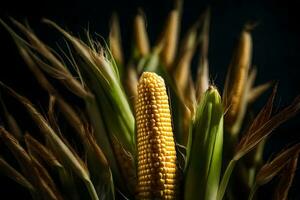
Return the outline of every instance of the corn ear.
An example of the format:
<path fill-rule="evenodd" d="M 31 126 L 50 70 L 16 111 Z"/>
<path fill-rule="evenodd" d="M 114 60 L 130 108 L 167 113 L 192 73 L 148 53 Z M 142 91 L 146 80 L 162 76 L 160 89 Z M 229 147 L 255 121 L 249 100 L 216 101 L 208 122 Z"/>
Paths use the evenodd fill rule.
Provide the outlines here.
<path fill-rule="evenodd" d="M 170 13 L 168 17 L 164 32 L 163 31 L 163 36 L 162 40 L 163 48 L 161 54 L 161 60 L 167 70 L 170 71 L 174 63 L 175 58 L 177 51 L 177 46 L 179 35 L 180 25 L 181 11 L 182 1 L 180 0 L 176 0 L 175 3 L 175 7 Z"/>
<path fill-rule="evenodd" d="M 144 16 L 142 11 L 140 9 L 139 12 L 137 15 L 134 20 L 134 34 L 136 46 L 138 53 L 139 56 L 142 57 L 147 56 L 150 52 L 150 46 L 147 32 L 146 27 L 145 16 Z"/>
<path fill-rule="evenodd" d="M 246 87 L 249 69 L 251 64 L 252 52 L 252 39 L 249 30 L 245 28 L 242 32 L 239 39 L 238 44 L 234 53 L 227 75 L 225 83 L 225 87 L 223 96 L 224 106 L 227 111 L 224 119 L 227 131 L 234 136 L 238 133 L 245 113 L 247 104 L 246 100 L 247 100 L 246 96 L 247 92 Z"/>
<path fill-rule="evenodd" d="M 187 140 L 186 139 L 187 134 L 184 120 L 182 119 L 185 114 L 187 114 L 186 116 L 192 117 L 191 113 L 188 106 L 192 106 L 192 104 L 185 104 L 184 99 L 182 99 L 178 92 L 176 88 L 175 80 L 173 80 L 171 76 L 167 71 L 164 66 L 160 65 L 158 69 L 159 69 L 159 73 L 163 78 L 168 86 L 168 92 L 170 104 L 171 107 L 170 107 L 173 118 L 173 130 L 174 136 L 176 143 L 181 145 L 185 145 Z"/>
<path fill-rule="evenodd" d="M 117 63 L 117 66 L 122 66 L 124 63 L 123 49 L 122 47 L 121 34 L 119 21 L 118 17 L 115 13 L 112 15 L 110 31 L 109 36 L 109 44 L 111 52 L 114 58 Z M 119 69 L 119 71 L 122 71 L 120 68 Z"/>
<path fill-rule="evenodd" d="M 139 80 L 138 89 L 138 98 L 136 106 L 137 132 L 138 165 L 138 180 L 137 191 L 139 199 L 175 199 L 176 195 L 176 176 L 177 172 L 175 144 L 173 136 L 168 98 L 164 81 L 162 78 L 154 73 L 148 72 L 144 72 Z"/>
<path fill-rule="evenodd" d="M 221 98 L 216 88 L 215 89 L 212 85 L 205 93 L 197 108 L 195 119 L 193 122 L 192 132 L 189 136 L 187 151 L 187 161 L 185 169 L 185 173 L 186 173 L 184 190 L 185 198 L 190 200 L 195 199 L 216 199 L 218 189 L 221 170 L 222 158 L 223 134 L 223 110 Z"/>

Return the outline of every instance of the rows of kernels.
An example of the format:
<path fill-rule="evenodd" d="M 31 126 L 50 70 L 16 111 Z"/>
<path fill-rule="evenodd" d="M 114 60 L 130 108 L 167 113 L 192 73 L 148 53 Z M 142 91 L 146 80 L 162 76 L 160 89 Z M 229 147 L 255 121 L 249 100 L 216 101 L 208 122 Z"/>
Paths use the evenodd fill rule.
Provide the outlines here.
<path fill-rule="evenodd" d="M 176 154 L 171 122 L 171 118 L 166 89 L 163 79 L 154 73 L 144 72 L 139 81 L 138 88 L 138 95 L 136 109 L 137 131 L 138 166 L 138 185 L 137 190 L 139 199 L 175 199 L 176 173 Z"/>

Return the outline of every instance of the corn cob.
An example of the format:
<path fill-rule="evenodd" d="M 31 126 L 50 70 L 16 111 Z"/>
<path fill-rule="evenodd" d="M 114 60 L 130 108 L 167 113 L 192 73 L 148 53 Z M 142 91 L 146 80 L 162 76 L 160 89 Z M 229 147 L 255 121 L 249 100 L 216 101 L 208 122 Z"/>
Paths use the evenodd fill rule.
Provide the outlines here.
<path fill-rule="evenodd" d="M 144 72 L 141 77 L 138 84 L 138 96 L 136 108 L 137 130 L 138 167 L 138 179 L 137 192 L 138 199 L 175 199 L 176 193 L 176 175 L 177 171 L 176 162 L 176 154 L 171 122 L 171 118 L 167 94 L 164 81 L 162 78 L 154 73 L 148 72 Z"/>

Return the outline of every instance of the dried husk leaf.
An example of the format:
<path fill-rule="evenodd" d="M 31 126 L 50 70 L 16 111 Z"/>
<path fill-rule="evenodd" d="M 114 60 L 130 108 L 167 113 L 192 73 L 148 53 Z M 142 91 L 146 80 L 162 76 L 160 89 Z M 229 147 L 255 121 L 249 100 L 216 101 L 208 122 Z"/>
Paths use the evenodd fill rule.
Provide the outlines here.
<path fill-rule="evenodd" d="M 292 184 L 297 168 L 298 154 L 297 154 L 287 163 L 285 168 L 281 174 L 279 183 L 278 184 L 275 190 L 275 192 L 273 198 L 275 200 L 287 200 L 288 198 L 288 196 L 289 190 Z"/>
<path fill-rule="evenodd" d="M 223 199 L 230 177 L 235 166 L 237 161 L 254 148 L 263 140 L 267 138 L 275 128 L 276 128 L 281 124 L 297 114 L 300 109 L 300 96 L 296 97 L 292 103 L 272 117 L 271 117 L 273 101 L 275 96 L 276 90 L 275 86 L 273 93 L 269 99 L 267 104 L 265 106 L 257 116 L 250 127 L 246 133 L 242 138 L 237 146 L 233 159 L 229 163 L 224 173 L 220 186 L 218 193 L 217 198 L 219 200 Z"/>
<path fill-rule="evenodd" d="M 280 153 L 271 161 L 262 166 L 262 167 L 258 172 L 256 178 L 256 182 L 258 185 L 262 185 L 267 183 L 281 171 L 290 161 L 294 159 L 294 156 L 299 154 L 300 150 L 300 144 L 297 144 Z"/>
<path fill-rule="evenodd" d="M 37 184 L 37 177 L 36 172 L 32 166 L 32 162 L 30 157 L 24 149 L 14 137 L 7 131 L 2 127 L 0 127 L 0 136 L 3 141 L 6 145 L 11 151 L 16 159 L 17 159 L 18 163 L 19 164 L 24 175 L 32 185 L 36 186 Z"/>
<path fill-rule="evenodd" d="M 49 174 L 45 168 L 41 164 L 37 159 L 32 156 L 31 157 L 33 165 L 36 169 L 38 171 L 40 184 L 41 187 L 43 192 L 47 195 L 49 199 L 62 200 L 63 200 L 63 198 L 57 188 L 54 182 Z"/>
<path fill-rule="evenodd" d="M 25 142 L 28 149 L 30 153 L 36 157 L 38 156 L 40 157 L 51 166 L 58 167 L 60 167 L 61 169 L 62 166 L 58 159 L 54 156 L 52 152 L 49 150 L 43 145 L 38 141 L 28 134 L 26 134 L 25 137 Z"/>
<path fill-rule="evenodd" d="M 1 98 L 1 94 L 0 97 L 0 102 L 2 106 L 4 115 L 6 122 L 7 127 L 10 133 L 19 141 L 23 136 L 22 130 L 20 128 L 16 120 L 12 114 L 8 111 L 4 103 Z"/>
<path fill-rule="evenodd" d="M 21 174 L 10 165 L 1 157 L 0 158 L 0 171 L 2 174 L 7 176 L 24 187 L 31 191 L 34 191 L 35 189 L 31 183 Z"/>
<path fill-rule="evenodd" d="M 79 81 L 77 81 L 67 69 L 61 61 L 52 53 L 51 49 L 40 40 L 37 37 L 29 28 L 27 28 L 23 25 L 17 21 L 13 19 L 11 19 L 12 21 L 27 38 L 28 39 L 30 43 L 32 48 L 38 53 L 48 60 L 51 64 L 51 66 L 47 64 L 37 57 L 35 57 L 35 60 L 40 63 L 39 67 L 51 74 L 51 75 L 55 77 L 59 77 L 62 82 L 66 85 L 66 87 L 70 89 L 70 91 L 77 95 L 81 97 L 85 97 L 89 95 Z M 12 29 L 11 29 L 5 24 L 7 29 L 8 29 L 16 42 L 17 46 L 21 47 L 26 45 L 11 33 Z M 32 54 L 33 57 L 34 53 L 28 49 L 28 52 Z"/>
<path fill-rule="evenodd" d="M 29 113 L 40 129 L 41 133 L 43 133 L 45 137 L 49 141 L 50 145 L 56 156 L 57 156 L 61 159 L 65 166 L 67 166 L 73 170 L 75 174 L 77 174 L 85 183 L 90 195 L 93 200 L 98 200 L 98 197 L 94 187 L 90 179 L 89 173 L 85 165 L 78 156 L 71 151 L 68 147 L 60 138 L 49 125 L 44 118 L 26 98 L 18 94 L 8 87 L 2 84 L 3 87 L 14 97 L 22 103 Z"/>

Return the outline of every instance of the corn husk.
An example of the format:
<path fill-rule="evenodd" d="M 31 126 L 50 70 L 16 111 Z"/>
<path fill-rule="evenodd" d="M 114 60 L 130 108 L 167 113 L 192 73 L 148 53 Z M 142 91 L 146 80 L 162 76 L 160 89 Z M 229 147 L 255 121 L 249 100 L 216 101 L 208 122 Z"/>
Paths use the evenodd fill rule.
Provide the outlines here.
<path fill-rule="evenodd" d="M 211 86 L 206 92 L 203 98 L 198 105 L 196 115 L 193 124 L 192 135 L 190 133 L 187 150 L 187 164 L 185 170 L 186 174 L 185 181 L 185 199 L 215 199 L 217 195 L 221 170 L 222 160 L 223 132 L 223 110 L 221 98 L 216 88 Z M 205 187 L 199 187 L 199 185 L 203 186 Z"/>

